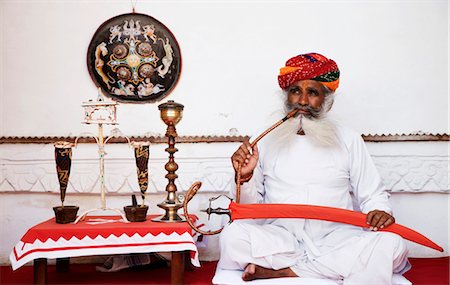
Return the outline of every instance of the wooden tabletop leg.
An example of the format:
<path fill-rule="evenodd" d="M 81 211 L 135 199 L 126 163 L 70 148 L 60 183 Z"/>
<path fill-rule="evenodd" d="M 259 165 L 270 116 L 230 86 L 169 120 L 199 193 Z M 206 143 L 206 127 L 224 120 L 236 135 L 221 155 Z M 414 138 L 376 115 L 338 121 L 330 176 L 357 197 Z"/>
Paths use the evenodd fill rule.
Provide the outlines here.
<path fill-rule="evenodd" d="M 185 251 L 184 258 L 185 267 L 184 268 L 185 271 L 193 271 L 195 267 L 194 266 L 191 261 L 190 255 L 190 251 Z"/>
<path fill-rule="evenodd" d="M 56 272 L 61 273 L 66 273 L 70 271 L 70 258 L 68 257 L 66 258 L 57 258 L 56 261 Z"/>
<path fill-rule="evenodd" d="M 33 268 L 34 272 L 34 284 L 38 284 L 40 285 L 47 284 L 47 259 L 45 258 L 37 258 L 39 259 L 34 259 L 34 264 Z"/>
<path fill-rule="evenodd" d="M 185 252 L 183 251 L 173 251 L 172 253 L 171 268 L 171 284 L 174 285 L 179 285 L 184 284 L 184 268 L 185 262 L 184 258 Z"/>

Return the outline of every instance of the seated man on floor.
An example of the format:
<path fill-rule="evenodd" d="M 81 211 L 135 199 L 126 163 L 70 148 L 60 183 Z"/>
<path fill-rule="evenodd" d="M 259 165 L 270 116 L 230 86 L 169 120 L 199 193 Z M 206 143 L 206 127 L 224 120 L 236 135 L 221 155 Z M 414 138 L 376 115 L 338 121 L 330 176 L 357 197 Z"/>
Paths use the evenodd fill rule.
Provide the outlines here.
<path fill-rule="evenodd" d="M 355 226 L 325 221 L 296 219 L 280 219 L 235 221 L 225 227 L 220 237 L 221 255 L 218 266 L 223 269 L 244 270 L 242 280 L 282 277 L 302 277 L 331 279 L 346 284 L 391 284 L 393 273 L 404 273 L 410 268 L 405 242 L 400 236 L 390 233 L 376 231 L 394 223 L 389 197 L 360 135 L 328 118 L 327 113 L 332 107 L 339 80 L 339 69 L 334 61 L 316 53 L 297 55 L 288 60 L 285 67 L 281 68 L 278 81 L 285 94 L 285 111 L 299 110 L 298 115 L 284 124 L 261 141 L 252 149 L 248 141 L 244 142 L 231 158 L 235 172 L 242 163 L 241 174 L 242 180 L 241 203 L 278 203 L 319 205 L 353 210 L 353 195 L 361 211 L 367 214 L 367 223 L 371 226 L 369 231 Z"/>

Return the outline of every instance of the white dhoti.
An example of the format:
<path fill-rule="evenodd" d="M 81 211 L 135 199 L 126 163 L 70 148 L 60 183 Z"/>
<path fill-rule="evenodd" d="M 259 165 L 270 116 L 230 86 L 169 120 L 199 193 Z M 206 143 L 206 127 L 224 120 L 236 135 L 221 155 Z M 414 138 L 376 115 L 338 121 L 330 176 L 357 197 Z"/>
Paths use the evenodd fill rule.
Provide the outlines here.
<path fill-rule="evenodd" d="M 393 273 L 405 273 L 410 267 L 407 258 L 407 250 L 404 240 L 399 236 L 391 233 L 381 232 L 371 232 L 357 231 L 358 235 L 334 248 L 323 242 L 317 249 L 322 253 L 318 254 L 313 254 L 309 247 L 284 228 L 273 224 L 258 224 L 251 221 L 235 221 L 223 230 L 220 237 L 221 255 L 218 267 L 229 270 L 244 269 L 250 263 L 276 270 L 288 267 L 300 277 L 333 279 L 344 284 L 391 284 Z"/>

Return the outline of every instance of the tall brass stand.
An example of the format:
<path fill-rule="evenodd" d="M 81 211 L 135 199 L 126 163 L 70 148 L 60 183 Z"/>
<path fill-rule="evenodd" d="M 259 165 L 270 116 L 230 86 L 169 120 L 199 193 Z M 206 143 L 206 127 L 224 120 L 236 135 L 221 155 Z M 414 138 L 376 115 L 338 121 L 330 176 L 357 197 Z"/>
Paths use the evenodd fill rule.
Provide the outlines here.
<path fill-rule="evenodd" d="M 180 222 L 185 221 L 185 217 L 180 217 L 176 211 L 184 206 L 179 200 L 177 196 L 177 188 L 175 184 L 175 180 L 179 176 L 175 173 L 178 168 L 178 164 L 174 161 L 174 153 L 179 150 L 175 147 L 175 139 L 177 136 L 175 125 L 181 120 L 184 106 L 173 101 L 169 99 L 169 101 L 158 106 L 161 113 L 161 118 L 168 127 L 165 135 L 168 139 L 168 147 L 164 150 L 169 153 L 169 161 L 166 163 L 165 168 L 168 173 L 164 176 L 168 179 L 168 183 L 166 187 L 167 195 L 166 200 L 157 205 L 166 211 L 163 216 L 153 219 L 153 221 L 160 222 Z"/>

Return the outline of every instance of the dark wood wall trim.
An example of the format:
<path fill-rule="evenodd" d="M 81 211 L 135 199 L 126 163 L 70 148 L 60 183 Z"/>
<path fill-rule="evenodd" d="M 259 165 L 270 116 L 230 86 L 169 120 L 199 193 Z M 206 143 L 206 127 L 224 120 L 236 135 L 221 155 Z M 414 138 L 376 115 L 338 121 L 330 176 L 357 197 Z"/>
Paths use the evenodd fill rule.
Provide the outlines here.
<path fill-rule="evenodd" d="M 394 142 L 417 141 L 449 141 L 449 134 L 400 134 L 402 135 L 396 134 L 388 134 L 374 135 L 368 134 L 370 135 L 362 135 L 364 141 L 369 142 Z"/>
<path fill-rule="evenodd" d="M 449 141 L 449 134 L 390 134 L 372 135 L 362 135 L 365 142 L 387 142 L 426 141 Z M 53 143 L 57 141 L 62 141 L 75 142 L 76 137 L 58 137 L 0 137 L 0 144 L 46 144 Z M 250 137 L 246 136 L 181 136 L 176 138 L 176 143 L 210 143 L 233 142 L 241 142 Z M 167 138 L 163 137 L 145 136 L 137 136 L 135 137 L 129 137 L 131 141 L 148 141 L 154 144 L 167 143 Z M 109 141 L 109 143 L 126 143 L 127 139 L 124 137 L 112 137 Z M 95 143 L 95 139 L 88 137 L 82 137 L 78 139 L 78 143 Z"/>

